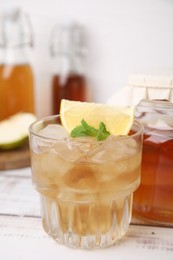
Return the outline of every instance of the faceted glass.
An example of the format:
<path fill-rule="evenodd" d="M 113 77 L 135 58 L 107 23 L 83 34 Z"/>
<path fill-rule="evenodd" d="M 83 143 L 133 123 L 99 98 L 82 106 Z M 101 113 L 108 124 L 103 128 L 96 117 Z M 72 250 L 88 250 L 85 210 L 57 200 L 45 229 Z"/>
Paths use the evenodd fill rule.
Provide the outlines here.
<path fill-rule="evenodd" d="M 109 246 L 113 244 L 123 236 L 127 231 L 131 219 L 132 201 L 133 193 L 139 185 L 140 181 L 143 128 L 138 122 L 134 122 L 132 129 L 129 136 L 110 136 L 104 141 L 99 142 L 92 138 L 87 137 L 71 139 L 61 125 L 60 116 L 52 116 L 36 122 L 30 126 L 30 138 L 32 177 L 34 187 L 40 194 L 43 229 L 58 242 L 67 246 L 78 248 L 84 248 L 88 249 Z"/>

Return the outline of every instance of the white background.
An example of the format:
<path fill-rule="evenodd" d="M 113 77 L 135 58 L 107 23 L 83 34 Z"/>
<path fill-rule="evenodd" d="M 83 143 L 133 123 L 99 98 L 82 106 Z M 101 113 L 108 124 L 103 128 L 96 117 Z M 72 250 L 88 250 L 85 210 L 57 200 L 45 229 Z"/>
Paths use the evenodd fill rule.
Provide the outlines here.
<path fill-rule="evenodd" d="M 0 0 L 0 8 L 9 4 L 16 4 L 29 13 L 33 25 L 35 45 L 30 55 L 30 59 L 34 70 L 35 80 L 36 107 L 38 117 L 50 114 L 51 108 L 51 77 L 52 65 L 49 50 L 49 43 L 50 37 L 53 27 L 65 18 L 79 22 L 84 25 L 87 31 L 88 41 L 88 53 L 86 63 L 86 73 L 89 84 L 92 90 L 92 100 L 99 102 L 104 102 L 117 90 L 127 83 L 129 74 L 138 72 L 142 73 L 148 70 L 167 69 L 173 68 L 173 0 L 43 0 Z"/>

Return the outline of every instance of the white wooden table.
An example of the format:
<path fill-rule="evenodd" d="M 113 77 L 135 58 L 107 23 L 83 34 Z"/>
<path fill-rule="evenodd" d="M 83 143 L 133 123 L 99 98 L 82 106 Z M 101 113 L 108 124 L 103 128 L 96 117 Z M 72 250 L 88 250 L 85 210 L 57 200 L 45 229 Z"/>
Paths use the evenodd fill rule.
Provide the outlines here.
<path fill-rule="evenodd" d="M 164 227 L 150 226 L 144 223 L 134 220 L 131 225 L 127 234 L 119 243 L 112 247 L 104 249 L 88 250 L 70 249 L 58 244 L 43 231 L 41 221 L 39 207 L 39 195 L 33 188 L 31 182 L 31 168 L 24 168 L 24 169 L 5 171 L 0 171 L 0 260 L 53 260 L 58 259 L 83 260 L 87 259 L 94 260 L 140 260 L 173 260 L 173 228 L 169 227 Z"/>

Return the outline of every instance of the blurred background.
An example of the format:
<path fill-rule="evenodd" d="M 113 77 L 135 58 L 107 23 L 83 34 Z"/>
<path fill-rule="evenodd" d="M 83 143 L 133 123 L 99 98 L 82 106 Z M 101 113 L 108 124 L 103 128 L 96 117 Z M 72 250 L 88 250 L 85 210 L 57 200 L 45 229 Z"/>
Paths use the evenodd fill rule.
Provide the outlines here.
<path fill-rule="evenodd" d="M 85 74 L 90 91 L 90 100 L 96 102 L 105 102 L 119 89 L 127 83 L 129 75 L 133 73 L 143 73 L 146 71 L 159 70 L 171 70 L 173 67 L 173 0 L 108 0 L 51 0 L 0 0 L 0 8 L 7 7 L 11 5 L 20 7 L 29 14 L 33 30 L 34 44 L 34 48 L 29 51 L 29 59 L 33 69 L 35 90 L 36 112 L 38 117 L 51 114 L 52 101 L 51 92 L 52 70 L 52 58 L 50 54 L 50 40 L 54 26 L 59 23 L 67 23 L 74 21 L 81 24 L 85 29 L 86 44 L 84 68 Z"/>

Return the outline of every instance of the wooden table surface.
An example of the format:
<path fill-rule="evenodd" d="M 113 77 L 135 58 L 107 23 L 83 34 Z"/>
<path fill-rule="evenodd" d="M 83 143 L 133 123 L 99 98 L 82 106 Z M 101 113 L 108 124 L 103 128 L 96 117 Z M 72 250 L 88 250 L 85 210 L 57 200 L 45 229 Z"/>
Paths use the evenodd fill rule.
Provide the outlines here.
<path fill-rule="evenodd" d="M 26 168 L 15 170 L 0 171 L 0 260 L 51 260 L 58 259 L 83 260 L 87 259 L 94 260 L 101 259 L 110 260 L 164 260 L 173 260 L 173 228 L 169 227 L 164 227 L 152 226 L 146 223 L 133 219 L 126 236 L 118 243 L 114 246 L 105 249 L 87 250 L 71 249 L 58 244 L 43 231 L 40 217 L 39 196 L 32 186 L 31 179 L 31 168 Z"/>

